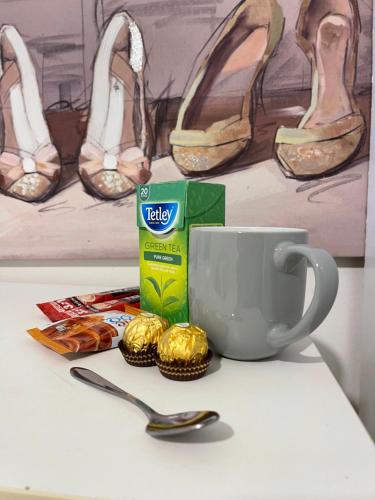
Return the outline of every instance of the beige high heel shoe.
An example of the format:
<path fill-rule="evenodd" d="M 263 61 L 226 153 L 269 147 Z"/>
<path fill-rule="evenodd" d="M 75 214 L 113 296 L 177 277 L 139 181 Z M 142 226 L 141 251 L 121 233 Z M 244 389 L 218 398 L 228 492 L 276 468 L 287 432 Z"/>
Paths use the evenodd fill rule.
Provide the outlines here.
<path fill-rule="evenodd" d="M 119 199 L 134 192 L 137 184 L 146 183 L 151 177 L 150 169 L 152 150 L 152 135 L 147 114 L 145 102 L 143 72 L 145 59 L 142 35 L 134 20 L 124 11 L 113 16 L 104 33 L 95 59 L 93 86 L 86 138 L 82 146 L 79 161 L 79 175 L 87 190 L 96 196 L 105 199 Z"/>
<path fill-rule="evenodd" d="M 277 157 L 286 176 L 301 179 L 313 178 L 334 172 L 348 163 L 357 154 L 365 134 L 366 126 L 354 96 L 354 89 L 360 21 L 357 0 L 303 0 L 297 26 L 297 41 L 311 63 L 312 69 L 311 105 L 297 128 L 280 127 L 275 138 Z"/>
<path fill-rule="evenodd" d="M 46 199 L 53 194 L 58 185 L 61 169 L 58 153 L 52 143 L 42 109 L 35 72 L 29 53 L 20 35 L 14 26 L 4 25 L 0 31 L 1 64 L 0 71 L 0 98 L 3 123 L 3 141 L 0 157 L 0 190 L 7 195 L 28 202 L 38 202 Z"/>
<path fill-rule="evenodd" d="M 276 0 L 245 0 L 234 10 L 209 42 L 212 46 L 196 74 L 179 109 L 177 124 L 170 136 L 173 158 L 182 172 L 188 174 L 208 171 L 226 164 L 244 151 L 252 137 L 252 118 L 253 110 L 251 104 L 252 91 L 258 78 L 264 70 L 270 57 L 277 46 L 282 34 L 284 23 L 282 11 Z"/>

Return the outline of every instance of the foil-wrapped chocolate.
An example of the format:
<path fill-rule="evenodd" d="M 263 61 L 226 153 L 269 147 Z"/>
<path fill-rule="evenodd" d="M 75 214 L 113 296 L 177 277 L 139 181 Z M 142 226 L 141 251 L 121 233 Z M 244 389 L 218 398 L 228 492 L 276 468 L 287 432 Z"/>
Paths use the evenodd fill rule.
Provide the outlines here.
<path fill-rule="evenodd" d="M 206 332 L 197 326 L 187 323 L 179 323 L 172 326 L 162 334 L 158 343 L 157 352 L 158 356 L 162 362 L 166 362 L 170 363 L 177 362 L 189 365 L 200 363 L 207 356 L 208 350 L 208 344 Z"/>
<path fill-rule="evenodd" d="M 130 321 L 125 330 L 123 338 L 123 342 L 127 350 L 134 353 L 140 353 L 148 349 L 153 346 L 156 346 L 162 333 L 168 328 L 168 321 L 157 315 L 146 312 L 142 312 L 131 321 Z"/>

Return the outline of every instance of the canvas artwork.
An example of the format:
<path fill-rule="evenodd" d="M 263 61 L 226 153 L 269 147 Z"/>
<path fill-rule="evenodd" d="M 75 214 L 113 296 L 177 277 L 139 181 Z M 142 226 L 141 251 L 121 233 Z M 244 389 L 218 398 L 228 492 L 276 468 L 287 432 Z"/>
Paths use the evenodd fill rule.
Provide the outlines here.
<path fill-rule="evenodd" d="M 372 54 L 372 4 L 371 0 L 221 0 L 158 0 L 125 2 L 118 0 L 0 0 L 0 92 L 1 114 L 0 175 L 0 259 L 136 258 L 139 246 L 135 212 L 135 191 L 138 184 L 183 179 L 226 184 L 227 190 L 227 225 L 301 227 L 309 230 L 311 244 L 328 249 L 335 256 L 364 256 L 371 104 Z"/>

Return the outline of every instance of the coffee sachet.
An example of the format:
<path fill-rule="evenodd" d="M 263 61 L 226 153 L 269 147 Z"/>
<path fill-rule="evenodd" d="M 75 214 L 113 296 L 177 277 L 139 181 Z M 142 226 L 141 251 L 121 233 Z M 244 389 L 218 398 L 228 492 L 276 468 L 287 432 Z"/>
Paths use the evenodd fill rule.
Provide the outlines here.
<path fill-rule="evenodd" d="M 86 315 L 91 313 L 102 312 L 112 310 L 124 310 L 124 305 L 129 304 L 138 309 L 140 300 L 139 291 L 139 287 L 126 288 L 84 295 L 75 296 L 43 303 L 37 304 L 37 307 L 52 321 L 57 321 L 69 318 Z"/>
<path fill-rule="evenodd" d="M 75 353 L 85 353 L 102 351 L 116 347 L 123 336 L 126 325 L 137 315 L 141 312 L 140 310 L 126 305 L 124 311 L 110 311 L 97 314 L 93 314 L 66 319 L 54 323 L 42 329 L 36 328 L 29 329 L 28 332 L 34 339 L 58 353 L 62 355 L 67 355 Z"/>

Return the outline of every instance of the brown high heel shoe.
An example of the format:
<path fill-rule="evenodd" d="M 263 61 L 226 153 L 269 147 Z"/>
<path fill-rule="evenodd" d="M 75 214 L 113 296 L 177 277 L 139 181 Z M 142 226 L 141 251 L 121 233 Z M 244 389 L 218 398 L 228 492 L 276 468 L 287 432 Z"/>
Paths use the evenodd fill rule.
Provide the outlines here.
<path fill-rule="evenodd" d="M 332 173 L 344 166 L 356 155 L 364 137 L 366 128 L 364 119 L 360 111 L 354 95 L 354 89 L 360 21 L 357 0 L 303 0 L 297 26 L 297 39 L 298 43 L 310 61 L 312 68 L 312 81 L 311 104 L 297 128 L 280 127 L 275 138 L 277 157 L 286 176 L 301 179 L 313 178 Z"/>
<path fill-rule="evenodd" d="M 182 172 L 188 174 L 208 171 L 228 163 L 244 151 L 252 137 L 252 111 L 251 101 L 252 91 L 259 77 L 265 68 L 282 35 L 284 21 L 281 8 L 275 0 L 244 0 L 237 6 L 207 44 L 213 46 L 205 58 L 188 89 L 187 93 L 179 110 L 177 124 L 170 136 L 173 158 Z"/>
<path fill-rule="evenodd" d="M 0 157 L 0 189 L 5 194 L 23 201 L 32 202 L 40 202 L 52 195 L 58 186 L 61 170 L 57 151 L 52 143 L 42 109 L 35 72 L 29 53 L 20 35 L 14 26 L 4 25 L 0 31 L 1 64 L 0 73 L 0 98 L 3 123 L 3 141 Z"/>
<path fill-rule="evenodd" d="M 146 183 L 151 177 L 152 136 L 145 104 L 143 69 L 145 59 L 142 35 L 134 20 L 124 11 L 113 16 L 105 31 L 95 59 L 93 86 L 86 138 L 82 146 L 79 161 L 79 176 L 89 192 L 103 199 L 119 199 L 134 192 L 137 184 Z"/>

